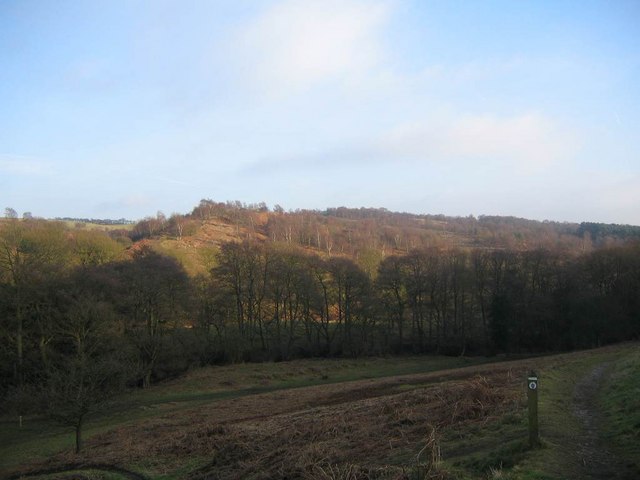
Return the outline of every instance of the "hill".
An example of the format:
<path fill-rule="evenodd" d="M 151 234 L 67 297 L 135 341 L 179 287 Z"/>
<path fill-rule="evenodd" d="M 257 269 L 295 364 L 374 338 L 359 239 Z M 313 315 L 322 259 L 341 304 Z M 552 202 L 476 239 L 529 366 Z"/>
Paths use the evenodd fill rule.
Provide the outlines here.
<path fill-rule="evenodd" d="M 338 209 L 286 212 L 280 208 L 203 200 L 190 214 L 148 217 L 128 230 L 97 231 L 34 219 L 5 220 L 0 227 L 1 307 L 11 321 L 5 331 L 5 378 L 11 378 L 11 361 L 21 360 L 25 324 L 33 365 L 47 361 L 48 337 L 56 318 L 75 308 L 75 297 L 62 295 L 68 290 L 80 289 L 82 298 L 92 298 L 122 324 L 117 334 L 131 340 L 146 332 L 153 340 L 153 354 L 147 360 L 146 382 L 163 378 L 196 362 L 219 362 L 409 352 L 462 354 L 567 350 L 637 338 L 640 322 L 638 298 L 640 243 L 633 240 L 637 227 L 565 224 L 499 217 L 461 218 L 388 212 L 383 209 Z M 146 356 L 143 346 L 136 343 L 135 349 Z"/>
<path fill-rule="evenodd" d="M 638 356 L 599 354 L 554 357 L 576 359 L 570 365 L 544 360 L 488 366 L 482 355 L 530 355 L 600 346 L 640 338 L 640 245 L 611 228 L 598 233 L 559 232 L 556 226 L 516 219 L 492 219 L 485 243 L 475 230 L 485 219 L 450 220 L 381 211 L 270 212 L 266 207 L 205 202 L 188 215 L 157 216 L 138 223 L 131 230 L 99 231 L 36 219 L 5 219 L 0 225 L 0 333 L 0 393 L 4 422 L 0 457 L 8 466 L 83 470 L 66 476 L 102 476 L 85 470 L 88 464 L 109 478 L 251 478 L 252 472 L 266 472 L 263 478 L 426 478 L 486 478 L 503 468 L 527 466 L 533 474 L 522 478 L 555 478 L 536 473 L 538 466 L 559 465 L 560 478 L 584 478 L 584 461 L 593 459 L 601 478 L 628 478 L 606 468 L 608 454 L 637 459 L 637 451 L 617 440 L 619 453 L 610 451 L 592 420 L 605 410 L 611 418 L 603 432 L 610 439 L 635 439 L 639 419 L 629 412 L 638 371 Z M 561 426 L 544 434 L 554 447 L 538 456 L 526 453 L 522 432 L 521 378 L 531 368 L 545 374 L 540 386 L 552 393 L 550 424 Z M 417 377 L 329 386 L 334 381 L 360 380 L 401 373 L 419 373 Z M 77 454 L 61 453 L 61 434 L 74 428 Z M 431 375 L 430 371 L 464 364 L 473 368 Z M 527 242 L 513 246 L 499 245 L 500 238 L 527 238 Z M 554 248 L 533 247 L 545 234 L 556 242 Z M 232 364 L 229 376 L 208 375 L 222 364 Z M 415 234 L 415 246 L 402 246 L 407 231 Z M 561 239 L 574 236 L 582 243 L 577 250 Z M 386 357 L 382 374 L 372 357 Z M 450 463 L 433 471 L 440 454 Z M 406 353 L 432 356 L 407 361 Z M 609 392 L 600 400 L 598 393 L 601 384 Z M 569 422 L 573 410 L 582 414 Z M 192 276 L 184 270 L 190 260 Z M 26 417 L 28 429 L 18 427 Z"/>
<path fill-rule="evenodd" d="M 542 249 L 573 255 L 588 252 L 601 247 L 621 244 L 631 239 L 640 239 L 640 227 L 627 225 L 538 221 L 520 218 L 495 216 L 461 217 L 393 212 L 383 208 L 329 208 L 323 211 L 313 210 L 298 210 L 286 212 L 279 206 L 270 211 L 265 204 L 244 204 L 237 201 L 224 203 L 204 199 L 188 215 L 175 214 L 168 218 L 160 213 L 155 217 L 147 217 L 132 227 L 130 235 L 133 241 L 143 241 L 162 252 L 176 257 L 193 273 L 202 273 L 211 268 L 211 254 L 224 243 L 248 240 L 289 245 L 323 256 L 347 256 L 372 271 L 382 258 L 391 255 L 403 255 L 415 249 L 434 248 L 441 250 L 463 249 L 528 251 Z"/>

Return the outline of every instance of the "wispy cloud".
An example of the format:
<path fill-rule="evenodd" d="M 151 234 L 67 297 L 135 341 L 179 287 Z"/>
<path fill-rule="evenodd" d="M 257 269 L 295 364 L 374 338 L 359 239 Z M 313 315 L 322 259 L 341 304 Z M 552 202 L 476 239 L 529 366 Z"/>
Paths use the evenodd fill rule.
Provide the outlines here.
<path fill-rule="evenodd" d="M 367 2 L 355 0 L 288 0 L 270 7 L 238 32 L 240 64 L 247 74 L 271 94 L 283 89 L 304 90 L 326 80 L 338 80 L 365 72 L 380 62 L 384 52 L 378 34 L 381 26 L 387 18 L 390 10 L 387 4 L 379 1 Z"/>
<path fill-rule="evenodd" d="M 500 117 L 492 114 L 480 115 L 464 115 L 442 122 L 413 123 L 401 125 L 389 132 L 379 143 L 379 148 L 394 157 L 433 161 L 470 160 L 497 161 L 527 170 L 541 168 L 557 161 L 571 158 L 579 146 L 575 136 L 548 117 L 533 112 L 509 117 Z"/>
<path fill-rule="evenodd" d="M 265 158 L 254 164 L 242 167 L 241 172 L 260 175 L 285 171 L 322 170 L 328 167 L 343 168 L 402 163 L 412 165 L 458 164 L 470 168 L 493 166 L 504 168 L 508 171 L 527 174 L 541 171 L 558 163 L 571 161 L 580 147 L 577 135 L 559 123 L 545 116 L 533 113 L 524 113 L 516 116 L 502 117 L 490 114 L 480 115 L 461 115 L 422 122 L 403 123 L 376 138 L 371 137 L 359 144 L 343 145 L 311 153 Z"/>
<path fill-rule="evenodd" d="M 24 176 L 41 176 L 53 174 L 53 169 L 50 163 L 36 157 L 12 154 L 0 154 L 0 171 L 6 174 Z"/>
<path fill-rule="evenodd" d="M 153 207 L 153 199 L 149 196 L 141 194 L 131 194 L 112 201 L 97 203 L 92 210 L 98 214 L 117 215 L 124 210 L 135 210 L 141 208 Z"/>

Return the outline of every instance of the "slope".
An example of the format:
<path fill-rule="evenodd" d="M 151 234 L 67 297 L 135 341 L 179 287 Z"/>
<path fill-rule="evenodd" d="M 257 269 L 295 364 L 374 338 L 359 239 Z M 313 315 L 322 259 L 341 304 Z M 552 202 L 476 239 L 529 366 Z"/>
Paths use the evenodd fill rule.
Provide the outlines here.
<path fill-rule="evenodd" d="M 131 421 L 93 436 L 86 450 L 79 456 L 64 452 L 45 460 L 24 465 L 21 471 L 71 464 L 91 464 L 112 465 L 153 478 L 482 478 L 488 475 L 504 478 L 577 478 L 585 472 L 576 454 L 586 427 L 571 412 L 575 405 L 565 391 L 574 391 L 584 373 L 599 365 L 620 361 L 636 353 L 637 344 L 571 354 L 479 365 L 440 371 L 253 393 L 234 387 L 242 395 L 205 401 L 196 406 L 187 402 L 180 408 L 157 409 L 154 415 Z M 541 430 L 545 449 L 528 451 L 524 406 L 524 378 L 532 367 L 539 372 L 541 380 Z M 616 469 L 619 478 L 632 478 L 626 469 Z M 200 385 L 206 389 L 206 377 L 200 377 Z M 612 463 L 622 465 L 626 463 L 610 457 Z"/>

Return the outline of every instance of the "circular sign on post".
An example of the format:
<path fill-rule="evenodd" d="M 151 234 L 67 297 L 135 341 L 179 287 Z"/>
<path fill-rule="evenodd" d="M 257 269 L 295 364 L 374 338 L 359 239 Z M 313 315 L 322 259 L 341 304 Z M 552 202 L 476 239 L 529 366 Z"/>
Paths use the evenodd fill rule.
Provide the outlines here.
<path fill-rule="evenodd" d="M 538 425 L 538 394 L 537 390 L 538 386 L 538 377 L 536 373 L 532 371 L 527 378 L 527 384 L 528 388 L 527 393 L 529 425 L 529 443 L 531 448 L 540 447 Z"/>

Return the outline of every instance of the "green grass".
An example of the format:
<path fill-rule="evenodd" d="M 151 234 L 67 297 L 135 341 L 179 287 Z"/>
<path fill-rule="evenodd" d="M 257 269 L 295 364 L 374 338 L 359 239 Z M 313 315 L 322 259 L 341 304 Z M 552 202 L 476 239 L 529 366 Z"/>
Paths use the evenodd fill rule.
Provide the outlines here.
<path fill-rule="evenodd" d="M 474 453 L 457 462 L 452 463 L 454 466 L 461 467 L 466 471 L 470 472 L 474 477 L 482 477 L 494 471 L 505 469 L 511 469 L 525 458 L 528 448 L 526 440 L 520 439 L 500 443 L 495 448 Z"/>
<path fill-rule="evenodd" d="M 571 457 L 571 453 L 567 451 L 566 439 L 575 437 L 579 434 L 581 427 L 578 419 L 572 413 L 572 399 L 576 383 L 596 365 L 604 361 L 599 355 L 595 355 L 539 372 L 539 423 L 542 448 L 531 455 L 529 474 L 544 475 L 554 479 L 577 478 L 576 470 L 577 466 L 568 464 L 567 459 Z"/>
<path fill-rule="evenodd" d="M 610 368 L 611 373 L 606 379 L 600 394 L 599 403 L 604 414 L 603 423 L 603 435 L 609 445 L 613 447 L 619 455 L 626 459 L 629 465 L 634 466 L 636 470 L 640 471 L 640 349 L 636 348 L 632 353 L 616 360 Z"/>
<path fill-rule="evenodd" d="M 159 408 L 167 404 L 175 403 L 196 405 L 220 399 L 294 388 L 403 375 L 424 373 L 476 365 L 487 363 L 490 359 L 483 357 L 468 358 L 433 356 L 408 356 L 410 357 L 370 358 L 349 360 L 341 359 L 317 359 L 286 362 L 249 363 L 217 367 L 207 367 L 190 372 L 181 378 L 158 385 L 148 390 L 137 390 L 125 403 L 139 407 Z"/>
<path fill-rule="evenodd" d="M 79 222 L 67 220 L 66 221 L 60 221 L 65 224 L 68 228 L 73 229 L 80 228 L 90 230 L 99 230 L 103 231 L 120 230 L 132 230 L 135 224 L 100 224 L 88 222 Z M 79 227 L 76 225 L 82 225 Z"/>
<path fill-rule="evenodd" d="M 559 480 L 579 478 L 580 472 L 579 465 L 575 463 L 572 440 L 580 434 L 582 427 L 578 418 L 576 418 L 572 409 L 572 401 L 576 384 L 595 367 L 604 363 L 609 364 L 612 372 L 612 364 L 630 365 L 626 375 L 621 375 L 627 382 L 621 382 L 619 378 L 611 377 L 609 381 L 610 389 L 624 394 L 625 400 L 618 396 L 616 405 L 622 405 L 633 389 L 633 368 L 638 368 L 638 346 L 623 346 L 611 350 L 597 351 L 589 354 L 578 354 L 575 358 L 567 357 L 556 363 L 551 364 L 539 371 L 539 421 L 542 446 L 538 449 L 529 451 L 519 464 L 512 469 L 504 471 L 499 478 L 510 479 L 530 479 Z M 611 438 L 619 438 L 620 430 L 614 428 L 610 431 Z M 640 376 L 636 370 L 635 381 L 637 390 L 637 380 Z M 625 422 L 625 429 L 632 422 Z"/>
<path fill-rule="evenodd" d="M 511 412 L 496 418 L 491 418 L 485 422 L 474 422 L 452 429 L 445 430 L 440 439 L 440 444 L 443 460 L 441 468 L 458 480 L 470 480 L 491 478 L 492 472 L 507 472 L 526 458 L 528 451 L 526 413 L 523 404 L 518 404 Z"/>
<path fill-rule="evenodd" d="M 640 351 L 636 345 L 548 358 L 539 362 L 539 419 L 542 447 L 532 450 L 528 446 L 528 422 L 526 406 L 484 425 L 469 425 L 460 430 L 447 432 L 440 440 L 444 462 L 442 468 L 455 478 L 461 480 L 491 479 L 520 480 L 567 480 L 580 478 L 581 472 L 574 459 L 571 440 L 580 434 L 582 427 L 572 410 L 572 401 L 576 384 L 595 367 L 604 363 L 609 365 L 608 371 L 616 373 L 607 377 L 602 389 L 601 402 L 606 421 L 603 427 L 603 437 L 608 445 L 617 445 L 619 458 L 631 465 L 640 465 Z"/>

